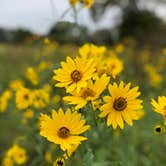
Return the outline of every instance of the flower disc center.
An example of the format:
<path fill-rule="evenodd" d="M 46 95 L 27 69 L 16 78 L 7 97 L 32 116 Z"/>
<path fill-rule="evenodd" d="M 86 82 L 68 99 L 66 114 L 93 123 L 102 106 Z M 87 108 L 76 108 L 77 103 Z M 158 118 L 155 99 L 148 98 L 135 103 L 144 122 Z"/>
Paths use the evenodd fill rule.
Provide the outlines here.
<path fill-rule="evenodd" d="M 59 137 L 64 138 L 65 138 L 69 137 L 70 133 L 69 129 L 65 127 L 61 127 L 58 132 Z"/>
<path fill-rule="evenodd" d="M 29 95 L 27 94 L 25 94 L 24 97 L 25 100 L 28 100 L 29 99 Z"/>
<path fill-rule="evenodd" d="M 113 104 L 113 108 L 118 111 L 123 111 L 127 106 L 127 102 L 125 98 L 121 97 L 120 97 L 116 99 L 115 99 Z"/>
<path fill-rule="evenodd" d="M 91 89 L 88 88 L 84 90 L 82 94 L 83 98 L 86 99 L 88 97 L 94 97 L 95 96 L 95 92 Z"/>
<path fill-rule="evenodd" d="M 76 82 L 80 81 L 82 77 L 81 73 L 77 70 L 75 70 L 71 73 L 71 77 L 74 82 Z"/>

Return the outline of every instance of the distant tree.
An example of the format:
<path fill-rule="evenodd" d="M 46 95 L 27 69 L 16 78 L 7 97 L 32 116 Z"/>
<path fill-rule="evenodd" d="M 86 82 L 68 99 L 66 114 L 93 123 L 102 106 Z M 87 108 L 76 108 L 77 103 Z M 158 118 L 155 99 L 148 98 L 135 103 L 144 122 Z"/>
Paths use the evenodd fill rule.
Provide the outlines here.
<path fill-rule="evenodd" d="M 89 37 L 87 28 L 83 26 L 78 25 L 74 23 L 66 22 L 61 22 L 57 23 L 55 26 L 54 25 L 50 31 L 49 35 L 50 37 L 51 38 L 63 44 L 64 43 L 72 43 L 81 44 L 85 42 L 86 42 Z"/>
<path fill-rule="evenodd" d="M 162 24 L 160 19 L 153 13 L 149 11 L 145 10 L 137 10 L 129 9 L 131 10 L 127 10 L 123 15 L 122 23 L 121 24 L 119 27 L 120 35 L 120 37 L 133 36 L 137 38 L 144 38 L 151 33 L 158 30 Z"/>
<path fill-rule="evenodd" d="M 91 42 L 98 45 L 109 45 L 113 44 L 113 41 L 111 31 L 108 29 L 102 29 L 104 30 L 99 30 L 95 32 L 95 33 L 91 35 Z"/>
<path fill-rule="evenodd" d="M 31 38 L 33 34 L 29 31 L 21 29 L 17 29 L 19 30 L 12 31 L 12 41 L 17 43 L 22 42 L 29 38 Z"/>

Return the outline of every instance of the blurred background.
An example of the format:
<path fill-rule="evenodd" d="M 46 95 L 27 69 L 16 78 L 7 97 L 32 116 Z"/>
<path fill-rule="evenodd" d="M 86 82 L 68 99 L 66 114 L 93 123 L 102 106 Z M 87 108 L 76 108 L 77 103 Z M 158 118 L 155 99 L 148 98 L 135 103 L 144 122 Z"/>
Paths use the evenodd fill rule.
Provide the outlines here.
<path fill-rule="evenodd" d="M 22 42 L 36 34 L 42 36 L 47 36 L 56 41 L 61 43 L 72 43 L 81 44 L 87 42 L 92 42 L 96 44 L 105 44 L 110 45 L 121 40 L 122 39 L 129 36 L 134 37 L 140 41 L 153 44 L 165 45 L 166 21 L 166 0 L 146 0 L 148 1 L 140 0 L 95 0 L 95 3 L 90 10 L 77 6 L 75 13 L 67 0 L 63 0 L 59 1 L 55 0 L 11 0 L 1 0 L 0 13 L 0 42 Z"/>
<path fill-rule="evenodd" d="M 47 152 L 51 153 L 54 161 L 58 155 L 54 150 L 54 145 L 49 142 L 40 136 L 37 123 L 40 112 L 49 114 L 52 108 L 57 109 L 65 105 L 62 97 L 66 95 L 64 90 L 59 88 L 54 87 L 52 79 L 54 69 L 60 67 L 60 62 L 68 56 L 74 57 L 79 54 L 79 48 L 86 43 L 92 43 L 99 46 L 95 48 L 100 52 L 100 46 L 104 46 L 106 52 L 105 56 L 116 57 L 119 63 L 123 65 L 122 70 L 115 80 L 111 77 L 111 81 L 115 81 L 124 80 L 126 83 L 131 82 L 133 87 L 137 85 L 140 87 L 141 97 L 144 101 L 144 115 L 140 121 L 134 122 L 134 126 L 130 127 L 126 125 L 124 130 L 113 130 L 107 127 L 104 123 L 98 126 L 92 125 L 94 130 L 86 134 L 88 141 L 82 144 L 79 149 L 68 162 L 68 166 L 75 164 L 74 166 L 141 166 L 166 166 L 165 152 L 166 146 L 165 136 L 162 127 L 165 126 L 162 116 L 154 112 L 150 103 L 152 98 L 157 99 L 158 96 L 166 95 L 166 0 L 95 0 L 93 6 L 88 9 L 79 4 L 74 7 L 70 5 L 68 0 L 0 0 L 0 127 L 0 164 L 4 158 L 7 150 L 16 142 L 27 150 L 27 162 L 23 165 L 32 166 L 49 166 L 51 165 L 49 156 Z M 50 101 L 43 109 L 32 109 L 33 115 L 29 115 L 26 110 L 18 111 L 15 104 L 15 93 L 20 84 L 32 90 L 41 89 L 47 85 L 45 89 L 50 89 Z M 4 95 L 6 91 L 12 93 L 8 100 Z M 160 126 L 161 132 L 156 134 L 156 126 Z M 37 82 L 33 83 L 36 78 Z M 94 163 L 89 165 L 86 163 Z M 4 166 L 10 166 L 9 164 Z"/>

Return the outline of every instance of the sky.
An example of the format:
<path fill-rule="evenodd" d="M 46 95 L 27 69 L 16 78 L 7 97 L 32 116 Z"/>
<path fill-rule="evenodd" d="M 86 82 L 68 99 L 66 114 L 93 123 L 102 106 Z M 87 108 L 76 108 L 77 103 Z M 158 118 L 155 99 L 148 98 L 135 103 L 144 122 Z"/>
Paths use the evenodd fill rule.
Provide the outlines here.
<path fill-rule="evenodd" d="M 35 33 L 42 34 L 46 34 L 49 30 L 57 21 L 62 20 L 67 21 L 74 22 L 74 19 L 72 10 L 71 10 L 67 13 L 63 19 L 61 19 L 61 17 L 66 10 L 70 9 L 70 5 L 68 4 L 68 0 L 0 0 L 0 27 L 5 27 L 3 28 L 11 29 L 24 28 L 30 30 Z M 87 26 L 92 32 L 98 29 L 106 28 L 109 27 L 113 27 L 119 23 L 120 14 L 121 14 L 120 8 L 116 7 L 111 7 L 105 13 L 102 20 L 98 23 L 94 23 L 90 16 L 89 11 L 86 9 L 81 9 L 81 10 L 78 15 L 78 22 L 79 24 Z M 141 3 L 142 8 L 143 7 L 147 7 L 151 10 L 155 11 L 158 15 L 164 19 L 166 19 L 166 4 L 162 4 L 150 3 L 152 4 Z M 143 1 L 141 2 L 149 2 L 147 1 L 141 0 Z"/>

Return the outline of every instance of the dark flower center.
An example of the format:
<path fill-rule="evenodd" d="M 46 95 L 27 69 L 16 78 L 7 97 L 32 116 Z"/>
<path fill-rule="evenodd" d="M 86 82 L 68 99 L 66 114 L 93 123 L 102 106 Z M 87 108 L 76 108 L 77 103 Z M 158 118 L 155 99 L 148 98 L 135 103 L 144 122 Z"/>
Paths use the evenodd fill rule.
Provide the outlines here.
<path fill-rule="evenodd" d="M 27 94 L 25 94 L 24 97 L 25 100 L 28 100 L 29 99 L 29 95 Z"/>
<path fill-rule="evenodd" d="M 64 127 L 61 127 L 58 132 L 59 137 L 64 138 L 66 138 L 70 136 L 70 132 L 68 128 Z"/>
<path fill-rule="evenodd" d="M 91 89 L 88 88 L 84 90 L 82 94 L 82 96 L 85 100 L 87 97 L 94 97 L 95 96 L 95 92 Z"/>
<path fill-rule="evenodd" d="M 74 70 L 71 74 L 71 77 L 74 82 L 77 82 L 81 80 L 82 76 L 82 75 L 78 70 Z"/>
<path fill-rule="evenodd" d="M 116 99 L 115 99 L 113 104 L 113 108 L 118 111 L 123 111 L 127 106 L 127 102 L 125 98 L 121 97 L 120 97 Z"/>

